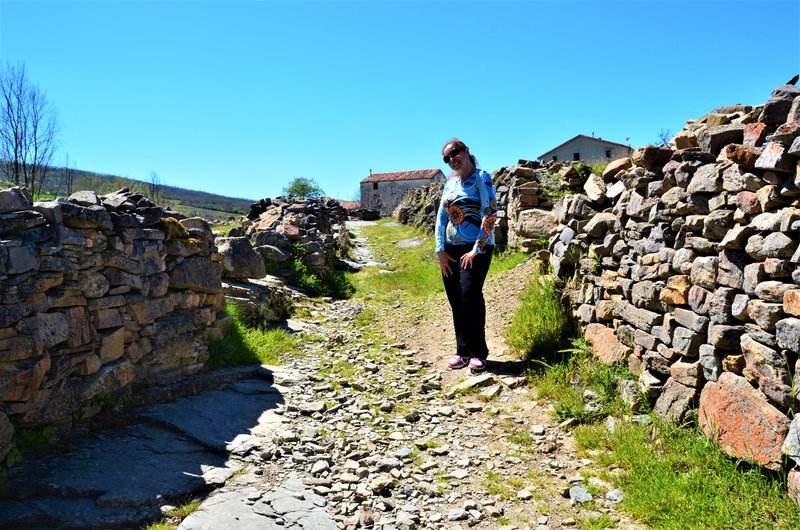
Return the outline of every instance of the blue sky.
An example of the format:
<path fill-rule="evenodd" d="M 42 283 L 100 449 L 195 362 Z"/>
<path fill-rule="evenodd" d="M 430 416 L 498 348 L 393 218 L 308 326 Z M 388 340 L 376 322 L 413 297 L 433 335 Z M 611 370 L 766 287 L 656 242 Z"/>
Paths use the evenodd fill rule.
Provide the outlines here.
<path fill-rule="evenodd" d="M 63 129 L 55 164 L 63 165 L 65 153 L 82 169 L 146 180 L 153 170 L 169 185 L 252 199 L 277 196 L 294 177 L 314 178 L 330 197 L 351 199 L 368 173 L 439 167 L 447 172 L 439 153 L 452 136 L 465 141 L 486 171 L 513 164 L 520 158 L 531 159 L 579 133 L 638 146 L 654 142 L 660 129 L 680 130 L 685 122 L 724 104 L 763 104 L 772 90 L 800 71 L 800 1 L 696 1 L 358 2 L 221 2 L 1 1 L 0 6 L 0 61 L 25 64 L 29 75 L 56 105 Z"/>

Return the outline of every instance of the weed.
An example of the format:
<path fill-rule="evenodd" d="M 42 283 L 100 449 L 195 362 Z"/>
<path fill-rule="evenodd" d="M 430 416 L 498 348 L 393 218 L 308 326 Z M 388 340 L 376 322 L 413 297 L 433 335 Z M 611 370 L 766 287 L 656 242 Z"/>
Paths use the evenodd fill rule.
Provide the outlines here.
<path fill-rule="evenodd" d="M 298 347 L 299 343 L 298 339 L 281 329 L 270 329 L 266 330 L 247 326 L 241 319 L 238 308 L 233 304 L 229 303 L 226 307 L 225 312 L 234 317 L 234 324 L 227 329 L 222 339 L 210 341 L 207 368 L 258 363 L 263 364 L 281 364 L 281 356 Z"/>
<path fill-rule="evenodd" d="M 567 317 L 560 301 L 560 296 L 555 284 L 555 278 L 541 275 L 534 271 L 526 286 L 520 294 L 521 304 L 512 319 L 511 323 L 504 331 L 508 342 L 512 349 L 528 360 L 535 358 L 547 360 L 551 360 L 556 357 L 560 346 L 569 330 Z"/>
<path fill-rule="evenodd" d="M 526 431 L 516 431 L 508 437 L 509 442 L 525 447 L 531 446 L 533 443 L 533 438 L 531 434 Z"/>
<path fill-rule="evenodd" d="M 628 370 L 619 366 L 609 366 L 599 362 L 593 355 L 590 347 L 582 338 L 572 340 L 572 346 L 558 352 L 566 356 L 564 361 L 533 372 L 533 378 L 536 383 L 539 396 L 553 400 L 555 414 L 559 421 L 574 418 L 581 423 L 589 423 L 611 414 L 620 415 L 626 412 L 626 407 L 617 390 L 617 382 L 621 379 L 629 379 L 633 377 Z M 586 389 L 590 389 L 598 395 L 600 402 L 594 408 L 586 408 L 584 401 L 583 394 Z"/>
<path fill-rule="evenodd" d="M 502 498 L 507 499 L 511 497 L 510 492 L 503 477 L 498 473 L 490 471 L 487 472 L 483 482 L 483 486 L 490 495 L 500 495 Z"/>
<path fill-rule="evenodd" d="M 201 500 L 195 499 L 174 508 L 165 514 L 164 518 L 143 528 L 143 530 L 173 530 L 179 526 L 183 519 L 184 519 L 196 511 L 201 505 Z"/>
<path fill-rule="evenodd" d="M 617 520 L 604 513 L 600 513 L 599 515 L 593 516 L 579 516 L 575 518 L 581 530 L 604 530 L 608 528 L 615 528 L 617 525 Z"/>

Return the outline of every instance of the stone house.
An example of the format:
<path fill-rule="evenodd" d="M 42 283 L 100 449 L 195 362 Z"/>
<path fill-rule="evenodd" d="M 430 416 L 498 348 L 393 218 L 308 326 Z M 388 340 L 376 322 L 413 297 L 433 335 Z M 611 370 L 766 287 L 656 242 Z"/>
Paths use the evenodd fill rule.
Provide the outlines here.
<path fill-rule="evenodd" d="M 561 161 L 569 161 L 606 162 L 631 155 L 632 151 L 630 146 L 613 142 L 590 136 L 580 134 L 542 154 L 538 158 L 540 162 Z"/>
<path fill-rule="evenodd" d="M 417 170 L 371 174 L 360 182 L 361 208 L 370 208 L 378 210 L 381 215 L 390 215 L 400 203 L 403 197 L 408 190 L 422 187 L 437 182 L 443 182 L 447 179 L 440 169 L 423 169 Z"/>

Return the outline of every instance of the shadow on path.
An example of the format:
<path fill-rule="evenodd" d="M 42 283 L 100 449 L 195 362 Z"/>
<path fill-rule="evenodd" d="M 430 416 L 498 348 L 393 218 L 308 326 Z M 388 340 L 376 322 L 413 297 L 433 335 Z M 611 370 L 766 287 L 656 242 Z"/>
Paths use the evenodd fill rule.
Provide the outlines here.
<path fill-rule="evenodd" d="M 250 378 L 224 383 L 216 389 L 128 414 L 131 424 L 124 427 L 106 430 L 93 437 L 73 440 L 68 453 L 50 455 L 12 468 L 5 487 L 0 493 L 0 528 L 137 528 L 160 517 L 160 506 L 178 502 L 193 494 L 208 491 L 222 484 L 242 466 L 229 455 L 244 455 L 257 446 L 256 440 L 271 436 L 282 420 L 275 411 L 285 400 L 272 383 L 277 379 L 273 370 L 260 367 Z"/>

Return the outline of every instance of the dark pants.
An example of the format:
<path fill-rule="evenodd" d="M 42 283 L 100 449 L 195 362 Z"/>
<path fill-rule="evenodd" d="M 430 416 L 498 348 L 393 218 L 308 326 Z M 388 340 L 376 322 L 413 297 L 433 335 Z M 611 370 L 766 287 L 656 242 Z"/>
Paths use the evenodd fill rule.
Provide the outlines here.
<path fill-rule="evenodd" d="M 474 357 L 486 360 L 488 354 L 488 350 L 485 340 L 485 322 L 486 314 L 485 303 L 482 291 L 484 282 L 491 262 L 493 247 L 488 245 L 484 247 L 485 252 L 474 257 L 471 268 L 462 269 L 459 261 L 462 256 L 472 250 L 473 245 L 461 245 L 457 246 L 446 244 L 445 251 L 457 261 L 450 263 L 451 274 L 447 277 L 443 276 L 444 287 L 452 310 L 457 346 L 457 355 L 470 358 Z"/>

